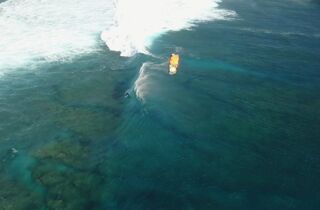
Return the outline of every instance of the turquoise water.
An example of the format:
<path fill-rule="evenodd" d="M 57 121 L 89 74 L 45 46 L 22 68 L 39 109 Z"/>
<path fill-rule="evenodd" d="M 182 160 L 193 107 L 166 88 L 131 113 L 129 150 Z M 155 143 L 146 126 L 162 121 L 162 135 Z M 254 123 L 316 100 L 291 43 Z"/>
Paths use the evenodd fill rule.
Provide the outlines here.
<path fill-rule="evenodd" d="M 315 210 L 320 208 L 320 127 L 320 71 L 320 6 L 318 1 L 293 1 L 224 0 L 220 6 L 237 12 L 237 18 L 231 21 L 215 21 L 198 24 L 193 30 L 185 30 L 167 33 L 156 39 L 150 49 L 153 56 L 139 54 L 129 58 L 120 57 L 119 53 L 106 50 L 103 42 L 99 41 L 99 50 L 90 54 L 78 56 L 70 61 L 45 63 L 35 69 L 21 68 L 3 75 L 0 79 L 0 209 L 236 209 L 306 209 Z M 170 52 L 178 52 L 182 59 L 179 73 L 174 76 L 167 75 L 167 59 Z"/>

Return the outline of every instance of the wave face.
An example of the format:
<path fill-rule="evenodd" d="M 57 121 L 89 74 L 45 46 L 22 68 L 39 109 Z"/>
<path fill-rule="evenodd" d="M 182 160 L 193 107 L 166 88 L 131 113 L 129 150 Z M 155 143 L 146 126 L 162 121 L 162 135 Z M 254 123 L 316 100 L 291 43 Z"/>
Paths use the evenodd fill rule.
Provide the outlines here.
<path fill-rule="evenodd" d="M 98 49 L 98 45 L 99 35 L 105 27 L 111 25 L 114 10 L 114 6 L 110 0 L 93 0 L 89 1 L 75 0 L 9 0 L 0 4 L 0 73 L 10 69 L 28 65 L 33 66 L 38 63 L 52 61 L 58 61 L 72 58 L 73 56 L 85 53 L 89 53 Z"/>
<path fill-rule="evenodd" d="M 102 32 L 101 37 L 110 49 L 116 51 L 120 51 L 122 56 L 131 56 L 137 53 L 148 53 L 147 49 L 154 38 L 168 31 L 177 31 L 183 29 L 188 29 L 198 22 L 213 20 L 229 19 L 235 16 L 235 12 L 218 8 L 220 0 L 134 0 L 119 0 L 114 2 L 116 7 L 113 26 Z"/>

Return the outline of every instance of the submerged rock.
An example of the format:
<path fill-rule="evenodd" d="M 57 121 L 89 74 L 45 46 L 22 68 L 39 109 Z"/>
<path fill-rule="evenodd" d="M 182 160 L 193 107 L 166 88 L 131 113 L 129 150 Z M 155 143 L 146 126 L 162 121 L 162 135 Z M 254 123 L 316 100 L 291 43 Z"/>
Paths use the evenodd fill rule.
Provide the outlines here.
<path fill-rule="evenodd" d="M 40 196 L 31 190 L 26 188 L 22 185 L 18 183 L 11 180 L 5 179 L 4 177 L 0 177 L 0 209 L 3 210 L 8 210 L 29 209 L 41 209 L 41 205 L 42 205 Z"/>
<path fill-rule="evenodd" d="M 82 107 L 68 107 L 63 110 L 56 118 L 56 122 L 60 125 L 82 135 L 93 137 L 98 136 L 109 133 L 114 130 L 117 120 L 115 115 L 111 111 L 107 112 L 103 110 L 99 110 L 92 108 L 91 109 Z"/>
<path fill-rule="evenodd" d="M 76 210 L 88 209 L 87 206 L 91 206 L 99 203 L 100 199 L 100 190 L 102 185 L 103 187 L 104 178 L 93 173 L 89 170 L 85 171 L 76 170 L 68 168 L 66 169 L 62 169 L 57 165 L 49 161 L 41 161 L 38 166 L 34 168 L 33 178 L 39 182 L 46 190 L 45 198 L 45 202 L 48 209 L 71 209 L 69 210 L 78 209 Z"/>
<path fill-rule="evenodd" d="M 88 156 L 88 149 L 87 149 L 76 142 L 63 141 L 61 142 L 55 142 L 48 145 L 37 150 L 33 155 L 37 158 L 43 160 L 43 159 L 47 159 L 53 161 L 59 162 L 66 165 L 76 168 L 81 168 L 85 167 L 85 162 Z"/>
<path fill-rule="evenodd" d="M 96 174 L 94 165 L 90 165 L 90 161 L 88 159 L 88 148 L 77 141 L 68 141 L 60 141 L 54 142 L 35 151 L 33 155 L 38 160 L 38 164 L 32 169 L 32 176 L 35 181 L 45 188 L 46 193 L 44 198 L 47 209 L 58 209 L 71 210 L 75 209 L 79 210 L 91 208 L 100 202 L 100 189 L 104 186 L 105 178 L 97 173 Z"/>

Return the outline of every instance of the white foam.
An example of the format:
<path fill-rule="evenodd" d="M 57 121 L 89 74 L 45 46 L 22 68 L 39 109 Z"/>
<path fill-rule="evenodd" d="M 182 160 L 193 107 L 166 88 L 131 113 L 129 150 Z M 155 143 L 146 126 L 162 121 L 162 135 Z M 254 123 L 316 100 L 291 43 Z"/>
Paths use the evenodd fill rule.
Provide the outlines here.
<path fill-rule="evenodd" d="M 77 0 L 9 0 L 0 4 L 0 75 L 9 70 L 27 66 L 28 68 L 37 67 L 39 63 L 55 61 L 63 61 L 71 59 L 75 56 L 89 53 L 99 50 L 99 34 L 111 50 L 120 51 L 122 56 L 129 56 L 139 52 L 145 53 L 155 37 L 171 30 L 175 31 L 192 27 L 196 22 L 210 20 L 231 18 L 234 12 L 217 8 L 219 0 L 120 0 L 116 1 L 110 0 L 93 0 L 89 1 Z"/>
<path fill-rule="evenodd" d="M 77 0 L 9 0 L 0 4 L 0 74 L 10 69 L 27 65 L 32 66 L 40 62 L 57 61 L 69 59 L 76 55 L 93 52 L 98 49 L 97 45 L 101 31 L 110 24 L 113 16 L 114 8 L 111 0 L 93 0 L 89 1 Z"/>
<path fill-rule="evenodd" d="M 131 56 L 138 52 L 143 53 L 148 53 L 147 49 L 154 38 L 168 31 L 176 31 L 192 27 L 195 23 L 203 21 L 214 20 L 228 19 L 235 16 L 235 12 L 218 8 L 220 0 L 135 0 L 119 0 L 115 2 L 116 9 L 113 26 L 104 31 L 101 35 L 102 40 L 104 40 L 110 49 L 116 51 L 120 51 L 122 56 Z"/>

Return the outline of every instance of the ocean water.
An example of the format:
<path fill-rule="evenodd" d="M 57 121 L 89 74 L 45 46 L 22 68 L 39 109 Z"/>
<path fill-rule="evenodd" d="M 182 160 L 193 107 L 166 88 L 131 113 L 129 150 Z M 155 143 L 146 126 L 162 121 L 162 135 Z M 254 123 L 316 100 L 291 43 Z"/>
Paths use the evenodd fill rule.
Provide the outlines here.
<path fill-rule="evenodd" d="M 156 1 L 136 0 L 101 1 L 55 0 L 9 0 L 0 2 L 0 209 L 62 209 L 67 210 L 98 209 L 245 209 L 270 210 L 297 209 L 320 210 L 320 71 L 320 3 L 316 0 L 231 0 L 215 1 L 211 0 L 187 1 L 171 0 Z M 167 72 L 168 56 L 173 52 L 181 54 L 181 65 L 177 75 L 169 76 Z"/>

